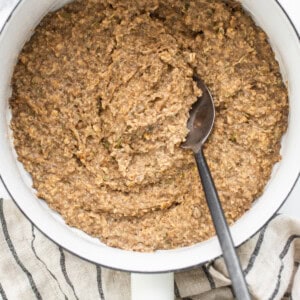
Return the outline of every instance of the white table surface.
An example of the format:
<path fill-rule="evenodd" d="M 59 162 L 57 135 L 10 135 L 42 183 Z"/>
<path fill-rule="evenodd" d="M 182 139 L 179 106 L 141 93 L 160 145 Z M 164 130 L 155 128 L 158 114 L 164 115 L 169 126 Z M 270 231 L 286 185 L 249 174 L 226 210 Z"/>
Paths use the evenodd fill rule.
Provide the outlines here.
<path fill-rule="evenodd" d="M 280 211 L 296 218 L 300 218 L 300 179 L 298 182 L 286 202 L 283 206 Z M 300 0 L 280 0 L 280 2 L 290 17 L 298 31 L 300 33 Z M 10 13 L 11 9 L 15 4 L 18 0 L 0 0 L 0 29 L 5 20 L 6 16 Z M 9 198 L 7 192 L 0 181 L 0 198 Z M 255 0 L 260 1 L 262 0 Z"/>

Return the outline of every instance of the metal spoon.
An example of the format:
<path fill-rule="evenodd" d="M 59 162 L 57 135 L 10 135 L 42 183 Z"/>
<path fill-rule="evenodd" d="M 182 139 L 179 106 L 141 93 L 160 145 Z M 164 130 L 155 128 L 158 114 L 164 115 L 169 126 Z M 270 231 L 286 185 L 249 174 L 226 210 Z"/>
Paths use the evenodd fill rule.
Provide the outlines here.
<path fill-rule="evenodd" d="M 226 266 L 232 282 L 235 297 L 240 300 L 251 300 L 249 293 L 238 256 L 237 255 L 225 216 L 208 166 L 203 153 L 202 147 L 212 130 L 215 117 L 215 109 L 212 96 L 203 81 L 196 76 L 194 76 L 194 80 L 203 93 L 202 95 L 192 107 L 190 111 L 190 116 L 187 125 L 189 132 L 185 141 L 182 145 L 183 148 L 193 150 L 195 157 L 199 173 L 208 205 L 223 254 Z"/>

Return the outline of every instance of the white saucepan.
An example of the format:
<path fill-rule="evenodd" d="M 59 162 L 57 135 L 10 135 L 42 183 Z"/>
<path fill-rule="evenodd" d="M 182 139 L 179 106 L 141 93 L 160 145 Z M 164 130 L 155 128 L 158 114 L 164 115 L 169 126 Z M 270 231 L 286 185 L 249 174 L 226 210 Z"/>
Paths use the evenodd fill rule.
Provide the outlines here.
<path fill-rule="evenodd" d="M 142 253 L 117 249 L 108 246 L 78 230 L 67 226 L 59 215 L 50 209 L 45 202 L 37 199 L 35 192 L 31 187 L 31 179 L 17 160 L 16 155 L 12 142 L 12 135 L 9 127 L 10 117 L 10 111 L 8 105 L 8 99 L 11 93 L 10 80 L 19 52 L 45 14 L 62 6 L 69 1 L 63 0 L 20 0 L 6 22 L 0 33 L 0 177 L 9 194 L 27 218 L 49 238 L 67 250 L 86 260 L 111 268 L 138 273 L 157 273 L 170 272 L 160 277 L 142 276 L 134 276 L 132 282 L 137 283 L 141 289 L 146 285 L 145 280 L 152 279 L 165 288 L 166 294 L 161 299 L 167 299 L 167 295 L 171 290 L 172 271 L 189 268 L 211 260 L 221 255 L 221 251 L 216 237 L 192 246 L 171 250 L 157 251 L 153 253 Z M 299 36 L 288 17 L 278 2 L 274 0 L 242 0 L 242 5 L 252 15 L 256 22 L 267 34 L 278 59 L 283 77 L 288 87 L 290 108 L 288 130 L 283 138 L 281 151 L 282 159 L 274 168 L 269 182 L 260 198 L 255 201 L 251 209 L 240 218 L 231 228 L 235 245 L 240 245 L 257 232 L 272 216 L 280 207 L 289 195 L 299 176 L 300 164 L 300 49 Z M 133 296 L 137 299 L 151 299 L 144 296 L 138 295 L 139 290 L 134 289 Z M 152 299 L 159 299 L 156 295 L 151 295 Z"/>

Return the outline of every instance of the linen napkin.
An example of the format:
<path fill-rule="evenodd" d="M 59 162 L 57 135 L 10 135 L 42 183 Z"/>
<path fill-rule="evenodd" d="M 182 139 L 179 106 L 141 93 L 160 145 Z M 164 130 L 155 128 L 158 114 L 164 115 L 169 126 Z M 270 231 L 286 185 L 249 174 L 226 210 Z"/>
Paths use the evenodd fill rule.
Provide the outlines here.
<path fill-rule="evenodd" d="M 19 300 L 43 299 L 50 300 L 66 299 L 85 300 L 94 299 L 117 300 L 130 300 L 130 273 L 110 270 L 83 260 L 62 249 L 47 238 L 26 219 L 12 201 L 0 199 L 0 299 Z M 238 248 L 238 252 L 250 291 L 254 299 L 300 299 L 300 220 L 290 218 L 284 215 L 276 215 L 259 233 Z M 177 299 L 195 300 L 234 299 L 231 283 L 222 258 L 221 258 L 189 271 L 175 273 L 175 289 L 174 293 Z"/>

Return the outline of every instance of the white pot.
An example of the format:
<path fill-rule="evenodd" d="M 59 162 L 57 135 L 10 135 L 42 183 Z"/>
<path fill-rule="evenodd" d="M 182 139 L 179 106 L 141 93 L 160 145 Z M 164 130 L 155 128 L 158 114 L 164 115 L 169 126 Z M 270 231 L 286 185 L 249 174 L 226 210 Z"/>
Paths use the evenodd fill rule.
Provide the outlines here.
<path fill-rule="evenodd" d="M 21 0 L 16 6 L 0 33 L 0 171 L 1 179 L 11 197 L 22 211 L 43 233 L 60 246 L 84 259 L 115 269 L 144 273 L 172 271 L 191 267 L 213 259 L 222 254 L 216 237 L 189 247 L 172 250 L 157 251 L 153 253 L 141 253 L 117 249 L 106 246 L 96 239 L 89 236 L 78 230 L 68 227 L 59 215 L 49 209 L 46 203 L 37 199 L 35 192 L 31 187 L 31 179 L 17 160 L 15 151 L 12 145 L 12 135 L 9 128 L 10 114 L 8 106 L 8 99 L 11 93 L 10 80 L 19 53 L 26 40 L 30 37 L 41 18 L 51 10 L 58 8 L 68 1 L 64 0 Z M 262 196 L 256 200 L 251 209 L 231 227 L 232 234 L 235 245 L 240 245 L 257 232 L 274 214 L 278 210 L 290 193 L 299 175 L 300 165 L 300 50 L 299 38 L 288 17 L 277 1 L 271 0 L 243 0 L 242 3 L 246 10 L 250 12 L 258 25 L 262 27 L 269 37 L 272 46 L 280 63 L 281 71 L 288 86 L 290 108 L 288 129 L 283 139 L 281 148 L 282 160 L 275 166 L 270 180 Z"/>

